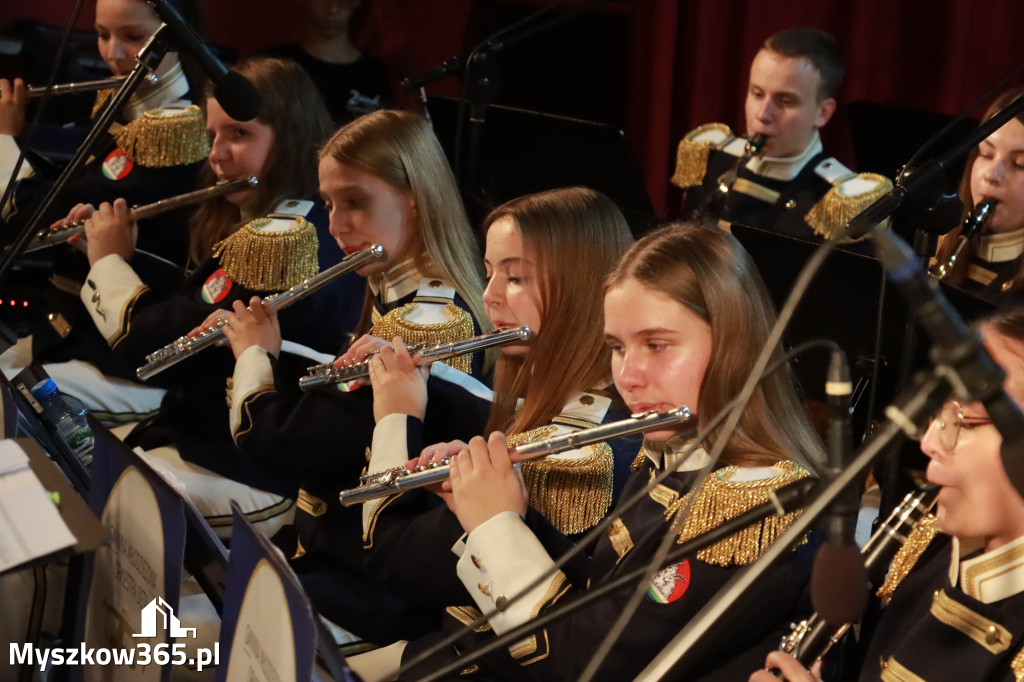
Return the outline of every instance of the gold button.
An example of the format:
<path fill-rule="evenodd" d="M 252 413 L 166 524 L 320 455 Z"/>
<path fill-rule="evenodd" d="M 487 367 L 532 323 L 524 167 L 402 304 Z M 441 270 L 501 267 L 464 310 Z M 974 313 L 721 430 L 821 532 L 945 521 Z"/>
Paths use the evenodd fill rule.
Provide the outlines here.
<path fill-rule="evenodd" d="M 439 280 L 431 280 L 428 285 L 432 288 L 438 288 L 442 286 L 442 282 Z"/>
<path fill-rule="evenodd" d="M 1001 290 L 1005 292 L 1009 290 L 1013 285 L 1013 279 L 1011 279 L 1004 282 L 1001 286 Z"/>
<path fill-rule="evenodd" d="M 787 209 L 791 209 L 795 208 L 797 202 L 793 199 L 789 199 L 785 204 L 785 208 Z"/>
<path fill-rule="evenodd" d="M 595 401 L 594 397 L 589 395 L 583 395 L 580 399 L 580 403 L 587 406 L 593 405 Z"/>
<path fill-rule="evenodd" d="M 290 208 L 293 208 L 298 206 L 300 201 L 296 200 L 289 200 L 286 205 Z"/>
<path fill-rule="evenodd" d="M 476 568 L 480 569 L 482 567 L 482 563 L 480 559 L 474 555 L 471 555 L 471 559 Z"/>
<path fill-rule="evenodd" d="M 1000 641 L 1000 635 L 997 628 L 994 626 L 989 626 L 986 632 L 986 642 L 989 644 L 994 644 Z"/>
<path fill-rule="evenodd" d="M 507 599 L 504 595 L 500 595 L 496 598 L 495 603 L 496 607 L 500 609 L 504 607 L 507 603 Z"/>
<path fill-rule="evenodd" d="M 478 584 L 478 588 L 484 595 L 489 596 L 490 596 L 491 591 L 489 587 L 482 584 Z"/>
<path fill-rule="evenodd" d="M 99 301 L 100 297 L 100 293 L 98 291 L 94 291 L 94 292 L 91 297 L 92 302 L 96 302 Z"/>

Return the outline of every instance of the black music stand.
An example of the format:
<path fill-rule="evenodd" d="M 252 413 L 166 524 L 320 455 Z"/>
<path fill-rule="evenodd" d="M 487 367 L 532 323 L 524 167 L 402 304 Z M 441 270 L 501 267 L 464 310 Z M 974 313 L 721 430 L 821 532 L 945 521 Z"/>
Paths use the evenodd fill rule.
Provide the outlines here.
<path fill-rule="evenodd" d="M 476 163 L 477 177 L 468 178 L 463 189 L 471 221 L 476 225 L 490 209 L 515 197 L 546 190 L 577 185 L 590 187 L 609 196 L 621 209 L 635 235 L 641 235 L 653 225 L 656 219 L 636 158 L 622 131 L 608 124 L 505 106 L 490 105 Z M 460 109 L 460 100 L 446 97 L 429 97 L 427 107 L 435 132 L 453 166 L 456 131 Z"/>

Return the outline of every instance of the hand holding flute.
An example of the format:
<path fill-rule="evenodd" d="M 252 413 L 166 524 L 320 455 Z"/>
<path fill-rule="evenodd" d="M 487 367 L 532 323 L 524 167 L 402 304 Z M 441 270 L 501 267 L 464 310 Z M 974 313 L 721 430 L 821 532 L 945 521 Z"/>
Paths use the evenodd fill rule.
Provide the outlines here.
<path fill-rule="evenodd" d="M 241 301 L 233 301 L 233 311 L 218 310 L 210 314 L 204 322 L 189 333 L 188 337 L 194 337 L 224 320 L 222 328 L 224 337 L 230 345 L 236 361 L 244 351 L 253 346 L 259 346 L 275 357 L 279 356 L 282 343 L 282 336 L 277 314 L 262 302 L 259 296 L 254 296 L 250 299 L 248 307 Z"/>
<path fill-rule="evenodd" d="M 85 252 L 88 258 L 90 267 L 103 258 L 112 254 L 120 255 L 127 261 L 133 257 L 139 229 L 131 216 L 126 201 L 122 198 L 117 198 L 112 204 L 104 202 L 94 212 L 91 205 L 77 205 L 69 215 L 69 219 L 76 215 L 89 214 L 84 220 L 85 245 L 80 235 L 70 238 L 69 242 L 76 248 Z"/>
<path fill-rule="evenodd" d="M 22 79 L 17 78 L 12 81 L 5 79 L 0 79 L 0 134 L 15 136 L 19 135 L 24 127 L 26 106 L 28 97 L 27 87 Z"/>

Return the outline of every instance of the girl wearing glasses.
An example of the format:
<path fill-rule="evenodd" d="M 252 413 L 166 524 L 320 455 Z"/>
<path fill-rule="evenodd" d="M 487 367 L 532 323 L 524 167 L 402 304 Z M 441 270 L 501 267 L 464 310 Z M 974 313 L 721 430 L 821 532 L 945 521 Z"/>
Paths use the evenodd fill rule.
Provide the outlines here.
<path fill-rule="evenodd" d="M 1009 479 L 1000 456 L 1002 438 L 980 403 L 960 403 L 950 399 L 932 421 L 920 445 L 929 459 L 927 479 L 941 487 L 934 519 L 920 523 L 893 564 L 902 563 L 904 570 L 894 570 L 879 592 L 885 607 L 870 639 L 866 641 L 860 680 L 947 680 L 1006 681 L 1024 679 L 1024 547 L 1024 500 Z M 1024 403 L 1024 308 L 995 314 L 980 325 L 985 347 L 1007 374 L 1004 390 L 1019 405 Z M 818 680 L 785 653 L 774 652 L 767 656 L 767 667 L 780 669 L 789 681 Z M 750 682 L 770 682 L 778 678 L 762 670 L 750 677 Z"/>

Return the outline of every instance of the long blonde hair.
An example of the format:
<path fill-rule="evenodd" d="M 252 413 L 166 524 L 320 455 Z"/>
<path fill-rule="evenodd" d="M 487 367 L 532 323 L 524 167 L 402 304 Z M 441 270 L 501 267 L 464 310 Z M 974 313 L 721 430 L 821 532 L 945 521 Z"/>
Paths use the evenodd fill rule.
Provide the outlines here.
<path fill-rule="evenodd" d="M 252 57 L 238 64 L 234 69 L 249 80 L 261 95 L 262 105 L 258 120 L 274 129 L 274 140 L 259 178 L 260 182 L 255 191 L 255 212 L 259 217 L 268 213 L 282 200 L 312 198 L 318 192 L 317 150 L 330 133 L 330 119 L 322 99 L 306 71 L 294 62 L 266 57 Z M 190 236 L 189 259 L 193 267 L 210 256 L 214 245 L 237 230 L 242 224 L 239 209 L 222 197 L 203 202 L 194 213 L 189 223 Z M 215 176 L 207 163 L 200 176 L 203 186 L 213 185 Z M 203 100 L 204 109 L 212 91 L 209 87 Z"/>
<path fill-rule="evenodd" d="M 482 301 L 483 286 L 479 250 L 474 238 L 452 173 L 438 141 L 426 120 L 412 113 L 392 110 L 382 110 L 365 115 L 339 129 L 320 151 L 319 159 L 329 158 L 380 179 L 399 190 L 411 192 L 418 216 L 418 226 L 407 249 L 414 254 L 420 272 L 444 278 L 451 283 L 470 308 L 474 317 L 483 328 L 488 325 Z M 368 330 L 370 297 L 369 291 L 362 320 L 357 331 L 362 333 Z"/>
<path fill-rule="evenodd" d="M 698 426 L 703 429 L 708 419 L 718 413 L 739 393 L 775 321 L 775 312 L 762 280 L 750 256 L 732 236 L 716 228 L 677 223 L 657 229 L 634 244 L 607 279 L 607 289 L 615 288 L 632 279 L 673 299 L 704 320 L 711 327 L 712 349 L 699 394 Z M 721 456 L 724 464 L 760 465 L 793 458 L 805 465 L 821 460 L 822 445 L 796 395 L 793 377 L 787 366 L 761 381 Z M 710 435 L 709 447 L 721 432 L 717 430 Z M 781 358 L 781 348 L 774 349 L 774 360 Z"/>
<path fill-rule="evenodd" d="M 549 191 L 514 199 L 496 208 L 484 221 L 484 231 L 501 218 L 512 218 L 522 238 L 524 252 L 532 256 L 536 265 L 540 296 L 542 326 L 526 357 L 500 356 L 495 372 L 495 397 L 487 429 L 518 433 L 547 424 L 560 413 L 567 400 L 580 391 L 610 386 L 610 352 L 604 341 L 601 310 L 604 277 L 633 240 L 622 214 L 610 199 L 591 189 L 576 187 Z M 517 411 L 519 398 L 524 401 Z"/>

